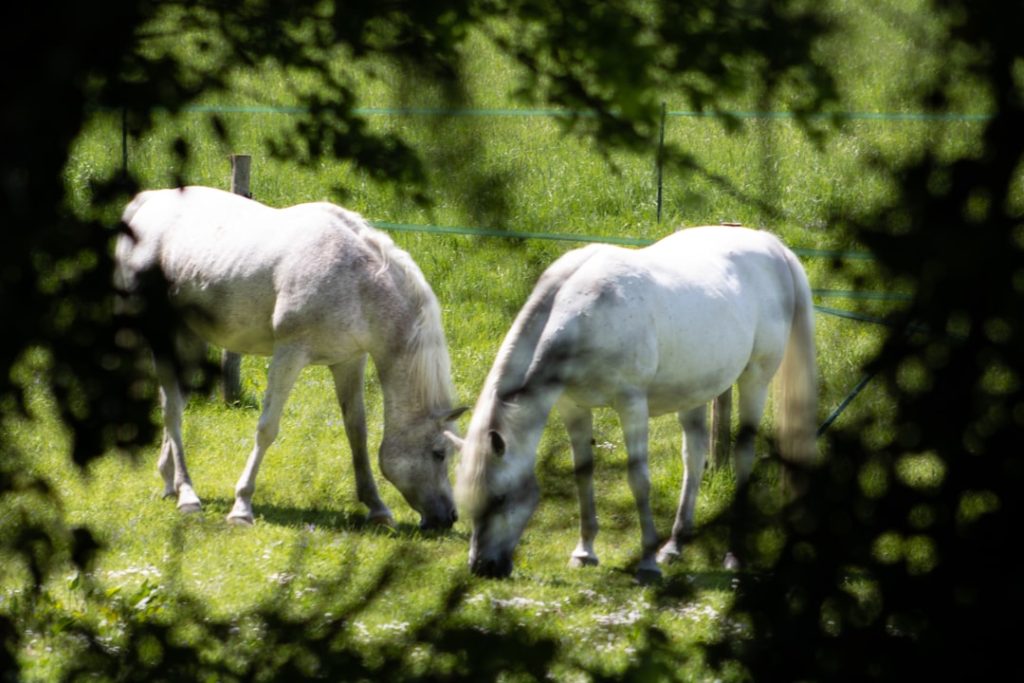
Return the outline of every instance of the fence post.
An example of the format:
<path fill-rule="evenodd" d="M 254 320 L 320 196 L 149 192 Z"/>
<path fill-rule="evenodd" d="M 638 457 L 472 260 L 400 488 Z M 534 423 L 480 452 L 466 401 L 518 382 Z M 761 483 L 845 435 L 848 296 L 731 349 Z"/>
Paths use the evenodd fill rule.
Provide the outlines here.
<path fill-rule="evenodd" d="M 251 156 L 242 154 L 234 154 L 229 157 L 232 165 L 231 188 L 231 192 L 242 195 L 246 197 L 251 197 L 250 186 Z"/>
<path fill-rule="evenodd" d="M 128 113 L 127 106 L 123 106 L 121 112 L 121 129 L 122 175 L 122 180 L 127 179 L 128 175 Z"/>
<path fill-rule="evenodd" d="M 241 400 L 241 385 L 240 370 L 241 358 L 239 354 L 223 350 L 221 356 L 222 386 L 223 399 L 228 404 L 233 404 Z M 251 156 L 247 155 L 236 154 L 230 156 L 232 171 L 230 188 L 232 192 L 251 198 L 250 185 Z"/>
<path fill-rule="evenodd" d="M 731 450 L 731 432 L 732 388 L 730 387 L 713 401 L 711 413 L 711 439 L 710 450 L 712 467 L 717 468 L 724 467 L 728 462 Z"/>
<path fill-rule="evenodd" d="M 663 198 L 663 172 L 664 150 L 664 142 L 666 118 L 666 103 L 662 101 L 659 138 L 656 162 L 657 190 L 656 202 L 657 208 L 657 223 L 661 221 Z"/>

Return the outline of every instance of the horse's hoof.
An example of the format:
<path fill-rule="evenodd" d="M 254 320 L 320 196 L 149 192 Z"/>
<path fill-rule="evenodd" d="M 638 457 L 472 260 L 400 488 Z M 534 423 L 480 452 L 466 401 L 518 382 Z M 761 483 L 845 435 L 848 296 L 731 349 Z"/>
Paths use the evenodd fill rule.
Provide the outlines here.
<path fill-rule="evenodd" d="M 741 569 L 741 563 L 738 557 L 731 552 L 727 552 L 723 562 L 723 567 L 729 571 L 737 571 Z"/>
<path fill-rule="evenodd" d="M 660 564 L 671 564 L 677 561 L 681 558 L 681 553 L 677 545 L 672 542 L 668 542 L 660 549 L 656 556 L 656 561 Z"/>
<path fill-rule="evenodd" d="M 681 555 L 679 552 L 672 552 L 660 551 L 655 559 L 659 564 L 668 565 L 675 563 L 680 559 Z"/>
<path fill-rule="evenodd" d="M 179 486 L 177 493 L 177 509 L 183 513 L 192 513 L 201 510 L 201 501 L 189 483 L 184 483 Z"/>
<path fill-rule="evenodd" d="M 228 524 L 234 526 L 239 526 L 250 527 L 254 526 L 254 520 L 252 516 L 244 515 L 229 514 L 227 517 Z"/>
<path fill-rule="evenodd" d="M 584 555 L 580 556 L 572 556 L 569 561 L 568 565 L 572 568 L 594 567 L 599 565 L 599 559 L 595 556 L 591 556 Z"/>
<path fill-rule="evenodd" d="M 637 570 L 636 579 L 637 583 L 641 585 L 656 585 L 661 583 L 662 579 L 662 572 L 658 569 L 645 569 L 647 568 Z"/>
<path fill-rule="evenodd" d="M 379 513 L 377 514 L 371 514 L 368 518 L 368 522 L 372 525 L 376 525 L 394 528 L 395 526 L 395 522 L 393 516 L 389 513 Z"/>

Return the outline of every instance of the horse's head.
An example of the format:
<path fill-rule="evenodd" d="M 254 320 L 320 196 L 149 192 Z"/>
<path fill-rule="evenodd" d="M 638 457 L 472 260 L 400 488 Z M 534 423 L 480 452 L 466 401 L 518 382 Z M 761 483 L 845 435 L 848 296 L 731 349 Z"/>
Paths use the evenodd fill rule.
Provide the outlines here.
<path fill-rule="evenodd" d="M 457 518 L 449 477 L 449 465 L 452 460 L 453 446 L 445 436 L 446 431 L 454 428 L 454 422 L 467 408 L 463 407 L 434 413 L 425 418 L 386 433 L 382 441 L 379 456 L 379 463 L 382 474 L 399 490 L 406 500 L 421 516 L 421 529 L 450 529 Z"/>
<path fill-rule="evenodd" d="M 534 472 L 535 445 L 515 443 L 511 436 L 494 429 L 475 434 L 471 426 L 470 434 L 461 442 L 462 460 L 458 473 L 457 490 L 460 507 L 473 524 L 469 556 L 470 569 L 476 575 L 501 578 L 509 576 L 513 566 L 512 558 L 514 550 L 539 500 L 539 489 Z"/>

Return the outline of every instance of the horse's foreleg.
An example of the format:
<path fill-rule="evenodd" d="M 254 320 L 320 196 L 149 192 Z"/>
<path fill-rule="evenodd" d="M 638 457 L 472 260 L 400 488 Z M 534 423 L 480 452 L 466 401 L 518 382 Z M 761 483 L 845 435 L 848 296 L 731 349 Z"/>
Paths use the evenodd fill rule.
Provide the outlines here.
<path fill-rule="evenodd" d="M 557 404 L 570 438 L 574 463 L 574 473 L 580 512 L 580 540 L 570 559 L 570 567 L 595 566 L 600 562 L 594 548 L 594 541 L 599 529 L 594 499 L 593 476 L 593 421 L 591 411 L 579 406 L 564 398 Z"/>
<path fill-rule="evenodd" d="M 650 501 L 650 479 L 648 463 L 648 431 L 649 413 L 646 397 L 641 395 L 626 396 L 616 406 L 623 430 L 628 457 L 628 481 L 634 497 L 640 519 L 642 540 L 642 554 L 638 569 L 638 580 L 645 581 L 660 578 L 661 571 L 656 562 L 656 554 L 659 542 L 658 535 L 654 524 Z"/>
<path fill-rule="evenodd" d="M 706 407 L 702 405 L 698 408 L 679 413 L 679 420 L 683 429 L 682 457 L 684 469 L 681 488 L 680 498 L 670 539 L 663 545 L 658 554 L 658 561 L 664 563 L 678 559 L 683 545 L 693 532 L 695 506 L 708 452 L 708 435 L 706 421 Z"/>
<path fill-rule="evenodd" d="M 157 360 L 156 367 L 157 376 L 160 386 L 160 398 L 164 421 L 164 431 L 158 468 L 164 481 L 164 497 L 177 496 L 177 509 L 182 512 L 196 512 L 202 507 L 200 501 L 194 490 L 186 467 L 181 433 L 184 399 L 172 364 Z"/>
<path fill-rule="evenodd" d="M 307 354 L 298 347 L 282 347 L 275 350 L 268 369 L 267 386 L 263 399 L 263 405 L 257 428 L 254 447 L 248 459 L 244 470 L 236 486 L 234 506 L 227 518 L 230 523 L 252 524 L 254 520 L 251 502 L 255 487 L 255 480 L 264 455 L 278 434 L 281 415 L 287 398 L 301 370 L 307 363 Z"/>
<path fill-rule="evenodd" d="M 167 498 L 176 497 L 175 474 L 175 467 L 172 453 L 173 445 L 173 441 L 169 434 L 168 430 L 165 425 L 163 432 L 160 456 L 158 462 L 158 469 L 164 482 L 163 498 Z M 162 396 L 163 391 L 161 388 L 161 406 L 167 405 Z M 166 407 L 162 409 L 166 412 Z"/>
<path fill-rule="evenodd" d="M 334 379 L 336 395 L 341 408 L 348 442 L 350 446 L 355 474 L 358 500 L 368 507 L 370 522 L 393 525 L 393 515 L 380 496 L 374 480 L 370 464 L 367 445 L 367 432 L 364 395 L 364 377 L 366 362 L 366 356 L 352 363 L 334 365 L 330 367 Z"/>

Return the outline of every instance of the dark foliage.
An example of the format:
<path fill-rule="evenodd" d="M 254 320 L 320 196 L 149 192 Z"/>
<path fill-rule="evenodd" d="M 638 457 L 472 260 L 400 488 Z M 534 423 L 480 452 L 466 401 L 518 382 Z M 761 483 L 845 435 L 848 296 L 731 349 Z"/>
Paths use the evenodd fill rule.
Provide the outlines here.
<path fill-rule="evenodd" d="M 768 574 L 744 580 L 735 615 L 753 625 L 748 640 L 719 644 L 712 653 L 723 661 L 742 660 L 754 680 L 891 680 L 1017 678 L 1024 672 L 1011 625 L 1024 606 L 1024 594 L 1012 554 L 1013 538 L 1024 522 L 1020 492 L 1024 479 L 1024 461 L 1021 457 L 1024 355 L 1024 259 L 1020 195 L 1024 154 L 1024 105 L 1020 77 L 1024 47 L 1009 28 L 1024 21 L 1022 6 L 936 1 L 936 10 L 958 18 L 948 40 L 948 52 L 974 55 L 968 72 L 988 85 L 996 110 L 986 125 L 981 153 L 973 158 L 947 162 L 931 152 L 896 170 L 901 190 L 890 204 L 853 219 L 836 218 L 858 233 L 888 271 L 911 282 L 916 294 L 905 315 L 906 329 L 895 328 L 873 365 L 898 400 L 893 441 L 881 447 L 867 445 L 854 428 L 833 436 L 833 457 L 819 470 L 807 472 L 807 494 L 788 509 L 782 524 L 788 540 L 780 558 Z M 941 107 L 956 74 L 942 71 L 921 92 L 921 102 Z M 924 482 L 906 474 L 914 457 L 931 459 L 940 474 Z"/>
<path fill-rule="evenodd" d="M 95 214 L 73 213 L 62 173 L 69 148 L 93 113 L 103 108 L 125 111 L 136 131 L 146 131 L 156 107 L 177 111 L 201 93 L 223 89 L 228 70 L 276 61 L 317 75 L 321 87 L 299 95 L 311 111 L 274 150 L 302 162 L 325 156 L 354 160 L 365 173 L 423 191 L 419 156 L 397 136 L 372 134 L 357 114 L 354 90 L 333 64 L 329 49 L 344 48 L 352 59 L 387 58 L 459 97 L 460 44 L 470 28 L 485 31 L 524 67 L 521 95 L 529 101 L 589 112 L 566 120 L 569 127 L 608 146 L 651 146 L 663 91 L 683 93 L 696 109 L 716 109 L 725 94 L 787 82 L 797 111 L 813 111 L 835 95 L 827 69 L 812 59 L 812 44 L 828 25 L 804 2 L 668 0 L 659 3 L 508 0 L 459 0 L 455 2 L 200 2 L 6 3 L 0 11 L 4 152 L 0 157 L 0 284 L 6 333 L 0 336 L 0 405 L 5 412 L 24 411 L 24 388 L 12 370 L 30 349 L 44 349 L 47 359 L 36 380 L 51 392 L 72 437 L 74 461 L 82 465 L 115 447 L 131 450 L 154 439 L 148 344 L 166 337 L 167 310 L 114 310 L 110 246 L 117 229 L 108 219 L 137 187 L 129 175 L 94 179 Z M 710 647 L 713 662 L 744 666 L 754 680 L 827 679 L 883 680 L 934 675 L 1020 673 L 1011 631 L 1001 625 L 1020 614 L 1023 591 L 1004 550 L 1020 530 L 1022 388 L 1022 217 L 1009 195 L 1019 188 L 1024 135 L 1019 4 L 933 0 L 935 10 L 954 17 L 948 50 L 972 54 L 972 75 L 988 82 L 995 105 L 981 156 L 949 163 L 931 155 L 897 170 L 902 190 L 891 206 L 845 221 L 874 251 L 885 268 L 917 285 L 907 319 L 915 331 L 894 331 L 874 365 L 899 398 L 896 438 L 886 447 L 868 449 L 854 429 L 833 435 L 835 457 L 807 476 L 807 494 L 776 518 L 759 522 L 785 531 L 785 548 L 769 570 L 743 578 L 734 616 L 749 629 L 746 636 Z M 82 625 L 85 650 L 68 675 L 119 678 L 256 678 L 403 679 L 398 657 L 374 664 L 338 641 L 346 622 L 289 619 L 275 604 L 257 612 L 269 646 L 234 659 L 211 656 L 210 642 L 231 650 L 232 630 L 185 601 L 176 614 L 204 635 L 198 641 L 180 640 L 176 624 L 134 619 L 123 646 L 112 652 Z M 0 497 L 49 501 L 49 515 L 24 515 L 0 529 L 4 551 L 23 559 L 39 588 L 53 565 L 72 562 L 86 569 L 96 545 L 87 529 L 68 529 L 46 486 L 20 473 L 23 456 L 0 442 Z M 460 662 L 447 678 L 493 680 L 502 669 L 541 679 L 558 645 L 462 628 L 441 618 L 414 635 Z M 166 12 L 218 39 L 198 68 L 148 32 L 151 18 Z M 630 676 L 675 677 L 662 635 L 651 630 Z M 9 618 L 0 615 L 0 675 L 16 681 L 23 635 Z M 939 483 L 922 487 L 901 476 L 904 457 L 930 453 L 944 472 Z M 947 85 L 960 74 L 950 68 L 919 94 L 923 104 L 941 109 Z M 865 466 L 882 478 L 882 488 L 863 486 Z M 896 555 L 879 553 L 880 539 L 895 539 Z"/>

